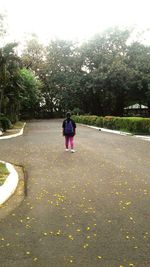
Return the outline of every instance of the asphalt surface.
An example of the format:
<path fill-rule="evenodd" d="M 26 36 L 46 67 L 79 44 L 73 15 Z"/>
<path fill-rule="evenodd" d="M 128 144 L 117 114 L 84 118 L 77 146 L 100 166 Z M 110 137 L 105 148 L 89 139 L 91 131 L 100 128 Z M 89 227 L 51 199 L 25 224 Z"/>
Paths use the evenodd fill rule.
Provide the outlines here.
<path fill-rule="evenodd" d="M 64 142 L 61 132 L 61 120 L 46 120 L 44 121 L 34 121 L 27 123 L 23 136 L 11 139 L 0 141 L 0 159 L 5 161 L 24 166 L 26 174 L 27 193 L 21 203 L 14 205 L 15 195 L 13 202 L 14 211 L 10 209 L 11 199 L 1 208 L 0 231 L 0 267 L 29 267 L 33 266 L 48 267 L 65 267 L 69 266 L 80 267 L 150 267 L 150 200 L 149 196 L 150 182 L 150 143 L 130 136 L 123 136 L 102 132 L 82 126 L 77 126 L 77 136 L 75 137 L 76 153 L 71 153 L 64 151 Z"/>

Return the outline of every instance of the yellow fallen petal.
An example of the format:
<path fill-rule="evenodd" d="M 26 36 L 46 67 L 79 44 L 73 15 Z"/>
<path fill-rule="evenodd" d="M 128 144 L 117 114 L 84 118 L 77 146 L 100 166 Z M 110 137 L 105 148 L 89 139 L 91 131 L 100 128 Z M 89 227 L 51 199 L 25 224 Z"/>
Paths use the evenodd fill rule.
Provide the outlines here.
<path fill-rule="evenodd" d="M 47 233 L 45 231 L 44 236 L 47 236 Z"/>
<path fill-rule="evenodd" d="M 97 256 L 98 259 L 102 259 L 102 256 Z"/>
<path fill-rule="evenodd" d="M 129 205 L 131 204 L 131 202 L 127 202 L 124 204 Z"/>
<path fill-rule="evenodd" d="M 58 237 L 60 235 L 60 231 L 59 230 L 56 234 Z"/>

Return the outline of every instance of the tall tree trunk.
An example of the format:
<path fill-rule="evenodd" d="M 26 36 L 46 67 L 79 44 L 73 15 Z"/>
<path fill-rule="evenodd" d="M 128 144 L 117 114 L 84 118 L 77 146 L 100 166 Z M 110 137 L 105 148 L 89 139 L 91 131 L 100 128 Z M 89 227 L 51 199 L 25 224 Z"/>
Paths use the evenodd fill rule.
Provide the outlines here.
<path fill-rule="evenodd" d="M 0 94 L 0 115 L 2 112 L 2 104 L 4 93 L 4 91 L 1 87 Z"/>

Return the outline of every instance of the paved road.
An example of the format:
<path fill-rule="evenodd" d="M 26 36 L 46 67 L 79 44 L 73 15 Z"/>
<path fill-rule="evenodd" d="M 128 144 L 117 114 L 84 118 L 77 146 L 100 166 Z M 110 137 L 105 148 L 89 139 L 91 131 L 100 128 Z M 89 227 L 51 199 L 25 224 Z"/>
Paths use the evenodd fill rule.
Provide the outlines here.
<path fill-rule="evenodd" d="M 21 204 L 12 212 L 0 221 L 0 267 L 29 267 L 33 266 L 48 267 L 65 267 L 69 266 L 80 267 L 118 267 L 123 266 L 150 267 L 150 245 L 149 241 L 150 229 L 150 201 L 149 197 L 150 181 L 150 143 L 128 136 L 120 136 L 79 126 L 76 138 L 76 153 L 72 154 L 64 151 L 63 140 L 61 133 L 61 121 L 57 120 L 28 122 L 23 136 L 9 140 L 0 140 L 0 159 L 23 165 L 28 175 L 28 193 Z M 8 202 L 0 212 L 8 209 Z"/>

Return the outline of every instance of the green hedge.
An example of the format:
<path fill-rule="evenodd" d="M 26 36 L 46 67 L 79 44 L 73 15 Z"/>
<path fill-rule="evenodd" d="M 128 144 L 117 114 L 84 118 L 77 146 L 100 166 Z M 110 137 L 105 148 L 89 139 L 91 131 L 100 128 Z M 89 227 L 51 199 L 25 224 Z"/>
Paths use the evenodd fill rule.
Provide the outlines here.
<path fill-rule="evenodd" d="M 72 117 L 77 123 L 81 123 L 95 126 L 99 127 L 104 128 L 115 130 L 119 130 L 127 132 L 136 133 L 141 133 L 150 134 L 150 118 L 132 117 L 118 117 L 108 116 L 104 117 L 94 116 L 86 116 L 80 115 L 82 116 L 72 116 Z"/>
<path fill-rule="evenodd" d="M 6 117 L 2 116 L 0 116 L 0 129 L 1 127 L 3 131 L 7 131 L 6 130 L 11 128 L 12 125 L 10 120 Z"/>

